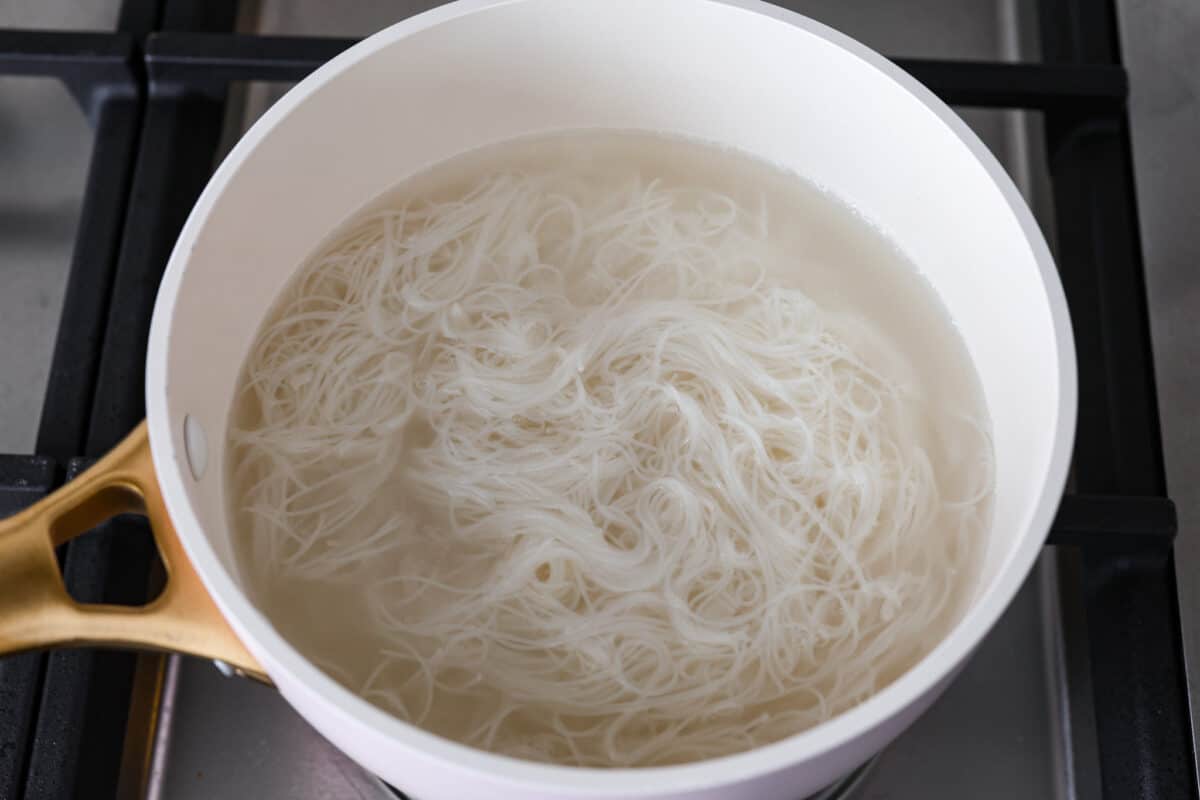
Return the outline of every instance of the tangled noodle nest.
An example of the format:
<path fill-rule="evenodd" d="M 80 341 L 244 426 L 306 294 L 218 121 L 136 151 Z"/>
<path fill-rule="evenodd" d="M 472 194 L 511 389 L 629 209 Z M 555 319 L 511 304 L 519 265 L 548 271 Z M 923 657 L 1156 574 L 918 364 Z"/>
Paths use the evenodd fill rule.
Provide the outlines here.
<path fill-rule="evenodd" d="M 835 319 L 798 290 L 771 286 L 767 212 L 744 208 L 725 194 L 629 177 L 588 182 L 556 173 L 508 172 L 493 175 L 456 199 L 415 200 L 363 216 L 307 263 L 247 360 L 242 401 L 251 411 L 231 430 L 234 500 L 253 569 L 270 581 L 296 581 L 361 598 L 370 662 L 356 677 L 331 654 L 321 654 L 354 690 L 403 718 L 473 746 L 525 758 L 585 766 L 633 766 L 684 762 L 745 750 L 807 729 L 870 696 L 925 654 L 951 623 L 991 480 L 985 468 L 966 498 L 941 498 L 929 456 L 914 432 L 905 392 L 856 355 Z"/>

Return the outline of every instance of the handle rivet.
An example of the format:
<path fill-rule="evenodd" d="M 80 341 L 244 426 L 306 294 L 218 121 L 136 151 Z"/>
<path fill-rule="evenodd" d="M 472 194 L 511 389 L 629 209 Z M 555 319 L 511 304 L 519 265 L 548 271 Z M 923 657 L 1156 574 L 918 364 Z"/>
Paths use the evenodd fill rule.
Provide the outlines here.
<path fill-rule="evenodd" d="M 192 477 L 198 481 L 203 477 L 207 464 L 208 455 L 206 438 L 203 428 L 197 420 L 190 415 L 185 415 L 183 422 L 183 441 L 186 458 Z"/>

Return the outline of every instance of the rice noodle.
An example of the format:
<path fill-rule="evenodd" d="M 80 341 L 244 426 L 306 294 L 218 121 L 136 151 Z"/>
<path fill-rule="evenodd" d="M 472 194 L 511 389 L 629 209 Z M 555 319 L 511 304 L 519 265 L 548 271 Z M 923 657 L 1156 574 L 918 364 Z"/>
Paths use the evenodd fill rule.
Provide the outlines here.
<path fill-rule="evenodd" d="M 852 343 L 872 334 L 865 326 L 817 307 L 803 292 L 771 283 L 770 215 L 718 192 L 626 176 L 597 178 L 530 169 L 496 173 L 454 197 L 415 199 L 359 217 L 306 264 L 259 337 L 245 367 L 242 415 L 231 430 L 233 503 L 259 585 L 295 584 L 360 596 L 363 619 L 345 621 L 373 632 L 365 667 L 322 654 L 339 680 L 400 717 L 471 745 L 524 758 L 589 767 L 676 763 L 737 752 L 796 733 L 862 701 L 916 662 L 943 634 L 961 594 L 991 482 L 990 452 L 981 420 L 961 426 L 978 434 L 968 495 L 942 498 L 906 389 L 866 363 Z"/>

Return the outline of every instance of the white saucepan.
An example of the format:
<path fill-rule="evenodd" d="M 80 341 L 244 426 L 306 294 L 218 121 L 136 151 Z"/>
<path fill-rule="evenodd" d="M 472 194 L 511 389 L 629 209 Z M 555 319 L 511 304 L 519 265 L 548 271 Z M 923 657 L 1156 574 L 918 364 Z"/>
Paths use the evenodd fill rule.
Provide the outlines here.
<path fill-rule="evenodd" d="M 821 24 L 754 0 L 461 0 L 390 27 L 343 53 L 293 89 L 250 130 L 216 172 L 183 228 L 160 289 L 153 318 L 146 377 L 148 422 L 92 470 L 50 498 L 0 525 L 0 652 L 79 643 L 116 643 L 209 655 L 270 681 L 311 724 L 365 767 L 421 800 L 796 799 L 821 788 L 878 752 L 931 704 L 999 617 L 1031 568 L 1050 525 L 1067 475 L 1075 418 L 1075 362 L 1067 308 L 1049 251 L 1027 207 L 995 159 L 949 108 L 886 59 Z M 272 300 L 318 242 L 365 201 L 414 172 L 466 150 L 531 133 L 580 128 L 646 129 L 731 145 L 802 174 L 847 201 L 886 232 L 926 276 L 952 314 L 979 374 L 994 429 L 996 468 L 994 516 L 980 582 L 965 616 L 927 657 L 875 697 L 813 729 L 756 750 L 718 759 L 664 768 L 595 770 L 530 763 L 485 753 L 428 734 L 359 699 L 306 660 L 252 603 L 235 566 L 223 494 L 224 434 L 240 366 Z M 63 590 L 52 548 L 108 514 L 137 509 L 149 515 L 170 575 L 163 595 L 142 609 L 76 605 Z"/>

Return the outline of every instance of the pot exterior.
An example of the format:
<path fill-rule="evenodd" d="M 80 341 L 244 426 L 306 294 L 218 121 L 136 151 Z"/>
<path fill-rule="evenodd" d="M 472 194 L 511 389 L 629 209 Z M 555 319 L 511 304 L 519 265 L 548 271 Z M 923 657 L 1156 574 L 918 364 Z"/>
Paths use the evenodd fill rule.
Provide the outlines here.
<path fill-rule="evenodd" d="M 1071 453 L 1076 401 L 1074 350 L 1066 304 L 1048 248 L 1020 195 L 986 148 L 946 106 L 888 61 L 825 26 L 757 0 L 461 0 L 390 27 L 334 59 L 292 90 L 250 130 L 217 171 L 184 226 L 160 288 L 151 331 L 146 383 L 150 443 L 166 506 L 191 563 L 231 627 L 286 697 L 310 723 L 357 761 L 422 800 L 517 798 L 787 799 L 818 790 L 870 758 L 929 706 L 1002 613 L 1034 563 L 1061 497 Z M 814 729 L 747 753 L 695 764 L 634 770 L 581 770 L 515 761 L 457 745 L 401 722 L 349 692 L 312 665 L 260 612 L 238 569 L 224 502 L 224 434 L 242 361 L 272 301 L 308 253 L 353 210 L 406 176 L 466 150 L 523 135 L 578 127 L 651 130 L 729 145 L 795 171 L 840 197 L 881 228 L 921 271 L 944 302 L 977 369 L 993 425 L 996 457 L 995 513 L 977 591 L 961 622 L 922 662 L 870 699 Z M 208 472 L 189 470 L 187 451 L 206 441 Z"/>
<path fill-rule="evenodd" d="M 413 800 L 628 800 L 625 790 L 605 792 L 600 786 L 549 789 L 532 784 L 517 784 L 498 775 L 459 768 L 456 764 L 431 759 L 427 754 L 415 751 L 399 756 L 394 745 L 354 719 L 341 720 L 331 725 L 324 705 L 302 684 L 279 684 L 279 688 L 291 705 L 335 745 L 390 785 L 401 790 Z M 949 687 L 953 674 L 934 685 L 886 722 L 865 731 L 856 738 L 814 760 L 792 764 L 780 770 L 741 780 L 723 779 L 720 767 L 714 768 L 710 785 L 704 788 L 648 794 L 656 800 L 797 800 L 816 794 L 871 759 L 917 719 Z"/>

